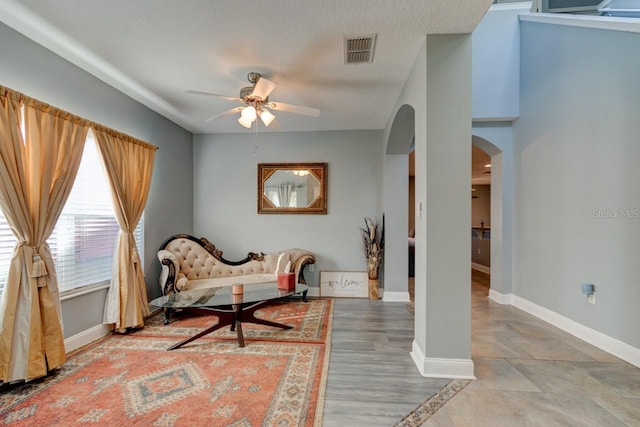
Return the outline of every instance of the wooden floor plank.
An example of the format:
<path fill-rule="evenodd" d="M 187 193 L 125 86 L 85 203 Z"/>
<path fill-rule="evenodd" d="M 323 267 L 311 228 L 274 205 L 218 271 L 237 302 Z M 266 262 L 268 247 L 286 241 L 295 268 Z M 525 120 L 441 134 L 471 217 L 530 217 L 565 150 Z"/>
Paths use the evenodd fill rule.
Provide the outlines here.
<path fill-rule="evenodd" d="M 405 303 L 394 303 L 361 299 L 342 298 L 335 300 L 332 347 L 327 384 L 323 422 L 323 426 L 391 426 L 447 384 L 449 379 L 433 379 L 421 377 L 409 353 L 413 339 L 413 318 Z"/>

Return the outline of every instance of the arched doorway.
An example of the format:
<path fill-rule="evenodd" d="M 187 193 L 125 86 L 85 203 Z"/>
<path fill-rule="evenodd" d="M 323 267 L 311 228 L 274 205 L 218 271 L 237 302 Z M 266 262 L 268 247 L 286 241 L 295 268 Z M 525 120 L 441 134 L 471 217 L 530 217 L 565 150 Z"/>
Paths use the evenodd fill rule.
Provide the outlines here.
<path fill-rule="evenodd" d="M 383 301 L 409 301 L 408 274 L 409 266 L 408 248 L 409 210 L 409 155 L 413 149 L 415 133 L 415 109 L 406 103 L 399 108 L 394 118 L 389 134 L 384 159 L 384 187 L 385 243 L 384 271 L 383 280 L 384 286 Z"/>
<path fill-rule="evenodd" d="M 492 290 L 498 289 L 499 294 L 508 282 L 510 287 L 510 277 L 511 225 L 511 214 L 505 214 L 505 202 L 510 203 L 510 195 L 505 198 L 505 194 L 509 195 L 511 187 L 505 188 L 505 173 L 510 174 L 511 168 L 506 168 L 503 150 L 489 140 L 474 134 L 472 138 L 472 146 L 483 151 L 490 157 L 491 170 L 489 183 L 490 187 L 490 217 L 488 230 L 481 237 L 488 237 L 489 243 L 488 246 L 486 240 L 479 242 L 482 248 L 473 247 L 473 250 L 487 250 L 487 245 L 490 253 L 490 265 L 488 269 L 490 276 L 490 285 Z M 509 257 L 505 262 L 505 250 Z M 490 291 L 490 297 L 494 296 L 495 292 Z M 472 260 L 476 254 L 472 254 Z"/>
<path fill-rule="evenodd" d="M 409 173 L 408 156 L 414 150 L 415 128 L 415 109 L 406 103 L 399 108 L 392 123 L 388 138 L 384 164 L 384 205 L 386 245 L 383 280 L 384 286 L 383 301 L 409 301 L 408 283 L 409 263 L 408 237 L 409 223 Z M 474 128 L 471 143 L 488 154 L 491 159 L 491 206 L 490 223 L 491 243 L 490 247 L 491 259 L 491 286 L 490 297 L 501 302 L 501 296 L 511 292 L 511 207 L 512 200 L 511 180 L 512 168 L 510 156 L 510 140 L 502 134 L 503 128 Z"/>

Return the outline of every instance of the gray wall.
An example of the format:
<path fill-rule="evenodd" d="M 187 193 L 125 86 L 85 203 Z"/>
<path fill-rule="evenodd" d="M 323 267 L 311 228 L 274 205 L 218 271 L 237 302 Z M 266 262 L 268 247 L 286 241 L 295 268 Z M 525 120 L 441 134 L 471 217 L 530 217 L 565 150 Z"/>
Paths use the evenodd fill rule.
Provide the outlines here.
<path fill-rule="evenodd" d="M 384 159 L 384 174 L 383 197 L 386 230 L 385 237 L 384 287 L 385 292 L 382 298 L 386 301 L 409 301 L 408 282 L 409 272 L 408 243 L 407 232 L 409 220 L 406 208 L 409 198 L 409 187 L 408 154 L 385 154 Z"/>
<path fill-rule="evenodd" d="M 178 231 L 188 232 L 192 230 L 192 135 L 188 132 L 63 59 L 4 25 L 0 23 L 0 84 L 83 117 L 103 124 L 158 146 L 151 191 L 145 213 L 145 248 L 144 267 L 149 298 L 159 295 L 157 280 L 160 269 L 155 255 L 158 247 L 166 237 Z M 65 327 L 65 338 L 102 323 L 102 313 L 106 291 L 100 291 L 63 301 L 62 308 Z"/>
<path fill-rule="evenodd" d="M 416 210 L 415 286 L 415 333 L 411 356 L 423 376 L 473 377 L 473 364 L 471 360 L 470 286 L 470 234 L 469 230 L 471 206 L 469 197 L 471 153 L 471 35 L 428 35 L 395 105 L 385 130 L 385 145 L 389 140 L 396 114 L 408 105 L 415 109 L 415 201 L 423 206 L 421 215 Z M 398 238 L 406 239 L 407 222 L 397 229 Z M 451 359 L 459 359 L 455 364 L 445 363 Z M 469 164 L 467 169 L 456 167 L 461 164 Z"/>
<path fill-rule="evenodd" d="M 430 341 L 426 349 L 429 358 L 471 359 L 470 288 L 470 234 L 469 230 L 471 206 L 469 191 L 471 179 L 471 63 L 472 39 L 470 35 L 428 35 L 427 40 L 427 130 L 426 147 L 420 144 L 416 136 L 416 199 L 424 203 L 426 213 L 421 220 L 417 220 L 417 231 L 421 229 L 426 239 L 426 247 L 422 247 L 416 240 L 416 301 L 419 295 L 426 299 L 427 305 L 425 342 Z M 420 256 L 426 256 L 426 294 L 418 291 Z M 442 319 L 447 319 L 446 328 L 442 328 Z M 457 165 L 468 165 L 464 169 Z"/>
<path fill-rule="evenodd" d="M 377 217 L 380 222 L 382 151 L 382 131 L 331 131 L 327 132 L 266 132 L 235 134 L 195 135 L 193 166 L 194 174 L 194 230 L 196 235 L 206 237 L 224 252 L 226 259 L 240 259 L 250 251 L 270 252 L 295 247 L 306 249 L 315 253 L 317 261 L 314 273 L 304 272 L 308 283 L 313 286 L 319 286 L 319 271 L 366 271 L 366 262 L 361 244 L 359 227 L 364 226 L 363 216 Z M 328 215 L 257 214 L 257 164 L 273 162 L 328 162 Z"/>
<path fill-rule="evenodd" d="M 501 120 L 518 117 L 519 113 L 519 24 L 517 15 L 530 9 L 528 4 L 512 4 L 508 5 L 492 5 L 472 34 L 473 48 L 472 91 L 472 115 L 474 120 Z"/>
<path fill-rule="evenodd" d="M 492 172 L 491 185 L 491 237 L 490 242 L 491 264 L 491 291 L 496 291 L 503 295 L 512 294 L 513 270 L 512 259 L 514 235 L 513 228 L 514 205 L 513 188 L 514 175 L 513 168 L 513 129 L 510 122 L 502 123 L 473 123 L 473 129 L 472 144 L 476 145 L 491 155 Z"/>
<path fill-rule="evenodd" d="M 513 138 L 511 122 L 520 115 L 520 96 L 519 92 L 520 76 L 520 34 L 518 14 L 529 10 L 530 3 L 492 5 L 472 34 L 473 49 L 472 74 L 472 90 L 473 142 L 492 156 L 492 200 L 490 253 L 491 257 L 491 290 L 504 294 L 510 294 L 512 290 L 512 258 L 513 236 L 512 224 L 513 212 L 513 156 L 512 152 Z"/>
<path fill-rule="evenodd" d="M 637 163 L 640 158 L 640 78 L 640 34 L 534 23 L 521 22 L 521 117 L 514 125 L 516 185 L 517 232 L 514 293 L 532 302 L 640 349 L 640 311 L 637 307 L 640 303 L 640 170 Z M 598 304 L 589 305 L 579 289 L 582 283 L 595 283 Z"/>

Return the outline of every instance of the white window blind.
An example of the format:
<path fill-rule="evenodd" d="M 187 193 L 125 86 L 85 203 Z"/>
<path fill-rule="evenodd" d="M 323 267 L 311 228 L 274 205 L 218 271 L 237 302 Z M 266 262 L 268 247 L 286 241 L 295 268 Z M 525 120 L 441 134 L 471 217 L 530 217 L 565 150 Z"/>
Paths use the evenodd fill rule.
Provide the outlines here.
<path fill-rule="evenodd" d="M 111 201 L 110 190 L 92 134 L 89 132 L 78 173 L 68 200 L 48 241 L 56 267 L 60 291 L 68 291 L 80 287 L 110 282 L 115 242 L 119 227 L 115 218 Z M 0 291 L 4 287 L 15 240 L 4 216 L 0 212 Z M 143 217 L 135 230 L 135 236 L 141 260 L 144 258 Z"/>
<path fill-rule="evenodd" d="M 6 282 L 9 267 L 9 263 L 12 255 L 16 240 L 1 210 L 0 211 L 0 292 L 2 291 Z"/>

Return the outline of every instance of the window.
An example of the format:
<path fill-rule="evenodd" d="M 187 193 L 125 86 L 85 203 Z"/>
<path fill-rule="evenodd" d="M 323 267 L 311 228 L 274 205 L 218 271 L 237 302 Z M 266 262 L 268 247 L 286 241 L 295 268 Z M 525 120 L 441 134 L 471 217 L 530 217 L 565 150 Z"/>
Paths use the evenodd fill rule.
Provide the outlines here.
<path fill-rule="evenodd" d="M 119 228 L 113 210 L 109 186 L 92 134 L 89 131 L 78 173 L 72 191 L 53 231 L 48 240 L 56 267 L 60 292 L 69 291 L 80 287 L 110 283 L 115 242 Z M 6 283 L 10 260 L 16 240 L 7 223 L 4 215 L 0 211 L 0 292 Z M 144 220 L 143 215 L 134 233 L 141 260 L 144 256 L 143 236 Z"/>
<path fill-rule="evenodd" d="M 9 267 L 9 263 L 12 255 L 16 240 L 1 210 L 0 211 L 0 292 L 1 292 L 6 282 Z"/>
<path fill-rule="evenodd" d="M 267 197 L 275 206 L 276 207 L 282 207 L 280 202 L 280 198 L 277 190 L 267 190 Z M 297 194 L 296 192 L 292 192 L 290 196 L 289 203 L 289 205 L 284 207 L 296 207 L 297 205 Z"/>

